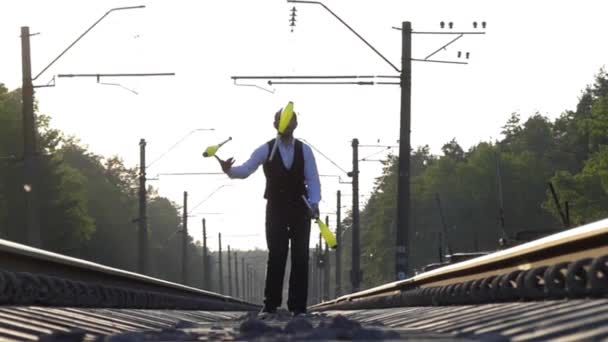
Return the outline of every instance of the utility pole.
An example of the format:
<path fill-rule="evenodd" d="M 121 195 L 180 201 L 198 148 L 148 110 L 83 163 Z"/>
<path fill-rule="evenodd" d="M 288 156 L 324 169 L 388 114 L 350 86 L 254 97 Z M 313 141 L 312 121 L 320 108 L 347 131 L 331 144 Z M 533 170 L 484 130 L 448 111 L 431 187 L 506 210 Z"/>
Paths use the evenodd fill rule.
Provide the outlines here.
<path fill-rule="evenodd" d="M 138 272 L 141 274 L 148 274 L 148 242 L 147 219 L 147 200 L 146 177 L 146 141 L 142 138 L 139 143 L 140 149 L 140 159 L 139 182 L 139 216 L 137 220 L 138 224 L 138 249 L 139 247 L 138 256 Z"/>
<path fill-rule="evenodd" d="M 360 268 L 360 231 L 359 208 L 359 181 L 358 158 L 358 148 L 359 142 L 357 138 L 352 139 L 353 158 L 352 161 L 353 165 L 353 169 L 350 175 L 352 178 L 352 251 L 352 268 L 350 273 L 351 279 L 352 292 L 358 292 L 360 288 L 361 271 Z"/>
<path fill-rule="evenodd" d="M 319 246 L 315 245 L 312 257 L 313 261 L 311 264 L 312 264 L 312 277 L 311 296 L 313 300 L 314 304 L 318 303 L 317 302 L 317 288 L 318 280 L 317 282 L 318 274 L 318 262 L 317 253 L 318 247 Z"/>
<path fill-rule="evenodd" d="M 315 291 L 314 287 L 315 281 L 315 271 L 316 267 L 315 262 L 314 251 L 311 251 L 309 247 L 309 263 L 308 267 L 309 271 L 308 286 L 308 292 L 307 305 L 310 305 L 315 304 L 314 301 L 314 297 Z"/>
<path fill-rule="evenodd" d="M 28 245 L 35 247 L 42 247 L 41 238 L 38 196 L 39 192 L 38 185 L 38 181 L 39 153 L 37 145 L 37 131 L 34 113 L 34 89 L 32 81 L 31 69 L 30 38 L 29 27 L 21 27 L 22 69 L 22 114 L 24 146 L 24 179 L 23 188 L 25 192 L 26 215 L 26 234 L 25 238 Z"/>
<path fill-rule="evenodd" d="M 232 271 L 231 256 L 231 252 L 230 245 L 227 245 L 227 254 L 228 274 L 228 295 L 231 296 L 232 296 Z"/>
<path fill-rule="evenodd" d="M 319 239 L 317 247 L 318 268 L 319 266 L 318 273 L 318 302 L 322 302 L 324 296 L 323 292 L 324 286 L 323 287 L 324 281 L 324 262 L 323 251 L 322 236 L 323 235 L 319 234 Z"/>
<path fill-rule="evenodd" d="M 251 271 L 250 264 L 247 264 L 246 267 L 246 299 L 248 302 L 252 302 L 251 287 Z"/>
<path fill-rule="evenodd" d="M 254 301 L 253 294 L 253 290 L 252 292 L 253 287 L 252 282 L 252 273 L 251 266 L 249 263 L 247 266 L 247 275 L 248 295 L 248 301 L 252 302 Z"/>
<path fill-rule="evenodd" d="M 245 300 L 247 300 L 246 282 L 245 265 L 245 261 L 243 256 L 241 259 L 241 278 L 242 284 L 241 289 L 242 287 L 242 298 Z"/>
<path fill-rule="evenodd" d="M 223 285 L 223 276 L 222 257 L 222 248 L 221 237 L 221 233 L 222 232 L 218 233 L 218 244 L 219 246 L 218 251 L 219 271 L 219 293 L 223 295 L 224 290 Z"/>
<path fill-rule="evenodd" d="M 501 238 L 499 238 L 499 244 L 502 246 L 508 244 L 508 235 L 506 234 L 505 225 L 504 208 L 504 204 L 502 184 L 501 170 L 500 163 L 500 155 L 498 152 L 496 155 L 496 174 L 498 189 L 499 211 L 499 219 L 501 234 Z M 561 213 L 561 209 L 559 212 Z"/>
<path fill-rule="evenodd" d="M 235 297 L 238 298 L 239 296 L 239 287 L 238 268 L 238 258 L 237 253 L 238 252 L 234 251 L 234 264 L 235 290 Z"/>
<path fill-rule="evenodd" d="M 209 281 L 210 274 L 208 257 L 207 250 L 207 243 L 206 226 L 206 222 L 205 218 L 202 219 L 203 239 L 203 250 L 202 254 L 203 262 L 203 285 L 204 289 L 209 290 L 210 290 L 210 285 L 211 285 Z"/>
<path fill-rule="evenodd" d="M 28 245 L 35 247 L 42 247 L 40 223 L 40 216 L 38 179 L 39 157 L 38 137 L 34 109 L 34 87 L 54 87 L 54 78 L 52 84 L 34 86 L 33 83 L 59 59 L 109 14 L 118 11 L 146 8 L 143 6 L 129 6 L 113 8 L 109 10 L 95 22 L 36 75 L 32 77 L 29 27 L 25 26 L 21 28 L 22 66 L 22 114 L 24 145 L 24 168 L 23 172 L 24 178 L 23 188 L 25 192 L 26 217 L 25 228 L 25 238 Z M 147 267 L 146 261 L 138 260 L 138 267 L 140 272 Z M 143 74 L 131 76 L 149 76 Z M 148 254 L 143 250 L 144 257 Z M 143 255 L 140 250 L 139 256 Z"/>
<path fill-rule="evenodd" d="M 252 285 L 253 299 L 255 303 L 258 303 L 259 301 L 259 296 L 258 283 L 257 278 L 256 269 L 252 267 Z"/>
<path fill-rule="evenodd" d="M 188 197 L 187 191 L 184 191 L 183 196 L 183 208 L 182 231 L 182 284 L 187 285 L 188 281 L 187 272 L 188 256 L 187 252 L 188 234 L 187 219 L 188 221 L 187 212 L 188 214 L 187 205 L 187 195 Z"/>
<path fill-rule="evenodd" d="M 440 242 L 441 248 L 441 252 L 442 256 L 440 258 L 440 262 L 444 261 L 443 260 L 443 252 L 447 255 L 453 254 L 450 246 L 447 227 L 444 216 L 441 202 L 439 193 L 436 193 L 436 199 L 441 220 L 442 226 L 442 232 Z"/>
<path fill-rule="evenodd" d="M 337 192 L 337 198 L 336 221 L 336 235 L 337 247 L 335 251 L 336 260 L 335 275 L 335 298 L 339 297 L 341 294 L 341 261 L 342 245 L 342 241 L 341 234 L 342 236 L 341 221 L 341 192 L 339 189 Z"/>
<path fill-rule="evenodd" d="M 324 264 L 325 269 L 324 276 L 324 300 L 329 300 L 330 298 L 330 276 L 331 272 L 330 265 L 330 255 L 329 248 L 327 243 L 325 243 Z M 326 225 L 329 227 L 329 216 L 326 215 L 325 220 Z"/>
<path fill-rule="evenodd" d="M 411 120 L 411 23 L 406 21 L 402 23 L 402 61 L 400 77 L 401 87 L 400 137 L 399 148 L 399 169 L 397 191 L 397 221 L 396 244 L 396 280 L 403 280 L 408 276 L 409 248 L 410 197 L 410 157 L 411 149 L 410 144 Z"/>

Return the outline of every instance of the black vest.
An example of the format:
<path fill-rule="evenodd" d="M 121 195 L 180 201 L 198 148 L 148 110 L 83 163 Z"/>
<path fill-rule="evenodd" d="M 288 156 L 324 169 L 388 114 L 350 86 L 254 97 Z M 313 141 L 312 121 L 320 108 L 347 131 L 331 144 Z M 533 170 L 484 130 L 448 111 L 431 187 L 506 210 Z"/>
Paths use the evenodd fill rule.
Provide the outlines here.
<path fill-rule="evenodd" d="M 275 139 L 271 139 L 267 144 L 268 148 L 268 154 L 266 161 L 263 165 L 263 169 L 266 179 L 266 186 L 264 196 L 267 200 L 295 203 L 300 204 L 304 203 L 300 196 L 304 195 L 307 196 L 307 191 L 305 183 L 304 165 L 303 146 L 302 142 L 296 139 L 294 143 L 294 156 L 292 165 L 290 169 L 285 168 L 278 146 L 272 161 L 268 161 Z"/>

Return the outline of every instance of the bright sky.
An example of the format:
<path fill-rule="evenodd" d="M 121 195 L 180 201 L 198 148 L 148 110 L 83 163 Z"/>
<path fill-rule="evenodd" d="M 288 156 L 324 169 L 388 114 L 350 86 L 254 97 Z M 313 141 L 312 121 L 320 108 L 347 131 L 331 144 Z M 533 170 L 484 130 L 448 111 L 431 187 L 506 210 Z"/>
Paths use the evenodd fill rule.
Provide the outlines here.
<path fill-rule="evenodd" d="M 0 81 L 12 89 L 21 86 L 20 26 L 29 26 L 32 33 L 41 33 L 31 38 L 33 71 L 35 75 L 109 8 L 144 4 L 146 8 L 112 13 L 35 82 L 44 85 L 55 75 L 63 73 L 105 73 L 176 72 L 176 77 L 103 80 L 134 90 L 138 95 L 120 87 L 96 84 L 94 79 L 58 79 L 55 87 L 36 90 L 41 112 L 51 116 L 53 126 L 80 138 L 93 152 L 106 156 L 120 155 L 129 167 L 138 165 L 140 137 L 148 140 L 148 158 L 150 162 L 195 128 L 215 128 L 195 133 L 147 170 L 150 178 L 159 173 L 220 171 L 215 160 L 200 157 L 205 147 L 233 137 L 218 153 L 223 158 L 234 156 L 239 164 L 247 159 L 255 148 L 276 135 L 272 125 L 273 114 L 291 100 L 300 114 L 296 136 L 307 140 L 347 171 L 351 169 L 351 139 L 357 137 L 361 144 L 395 144 L 399 135 L 400 87 L 392 85 L 360 86 L 353 85 L 321 86 L 276 85 L 272 88 L 260 81 L 256 83 L 275 92 L 233 85 L 230 75 L 397 75 L 394 70 L 321 6 L 299 4 L 295 31 L 289 32 L 290 5 L 283 0 L 251 1 L 23 1 L 4 2 L 0 8 Z M 511 112 L 518 111 L 525 118 L 537 112 L 552 118 L 576 105 L 579 94 L 608 60 L 608 46 L 605 42 L 606 1 L 398 1 L 327 0 L 323 2 L 396 65 L 400 67 L 401 33 L 391 28 L 411 20 L 414 31 L 439 31 L 439 21 L 454 22 L 454 30 L 472 30 L 472 21 L 487 21 L 486 36 L 466 36 L 432 58 L 457 61 L 457 51 L 470 52 L 469 65 L 458 65 L 412 62 L 412 147 L 428 144 L 436 154 L 444 143 L 454 138 L 466 149 L 479 142 L 498 137 Z M 183 191 L 189 191 L 190 209 L 207 198 L 193 213 L 189 226 L 195 239 L 201 239 L 200 219 L 206 217 L 211 247 L 217 243 L 217 232 L 222 231 L 225 243 L 236 249 L 264 248 L 264 177 L 261 169 L 247 180 L 230 181 L 226 176 L 162 176 L 153 183 L 163 195 L 181 205 Z M 335 190 L 342 189 L 344 206 L 351 206 L 350 185 L 340 185 L 335 177 L 321 178 L 323 199 L 320 212 L 335 212 Z M 423 58 L 450 40 L 449 36 L 414 35 L 412 58 Z M 369 194 L 382 169 L 379 162 L 361 162 L 361 194 Z M 317 152 L 316 157 L 320 174 L 345 175 Z M 381 149 L 361 148 L 361 158 Z M 330 216 L 330 226 L 335 226 L 335 216 Z"/>

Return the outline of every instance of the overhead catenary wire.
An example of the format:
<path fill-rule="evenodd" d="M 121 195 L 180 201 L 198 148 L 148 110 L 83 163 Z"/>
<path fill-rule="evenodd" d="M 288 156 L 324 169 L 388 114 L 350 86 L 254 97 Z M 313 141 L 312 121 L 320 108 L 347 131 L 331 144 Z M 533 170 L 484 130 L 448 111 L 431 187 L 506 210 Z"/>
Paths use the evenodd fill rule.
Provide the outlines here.
<path fill-rule="evenodd" d="M 243 86 L 254 87 L 270 93 L 273 94 L 274 94 L 275 90 L 274 89 L 270 90 L 255 84 L 243 83 L 239 83 L 238 84 L 237 79 L 233 78 L 234 84 L 234 85 L 239 86 Z"/>
<path fill-rule="evenodd" d="M 448 46 L 450 45 L 464 36 L 464 34 L 461 34 L 449 42 L 445 44 L 430 54 L 423 59 L 426 60 L 427 60 L 434 55 L 442 50 L 443 50 Z"/>
<path fill-rule="evenodd" d="M 117 83 L 99 82 L 98 82 L 99 84 L 104 85 L 117 86 L 126 90 L 136 95 L 138 95 L 138 92 L 130 88 L 126 87 L 121 84 Z"/>
<path fill-rule="evenodd" d="M 148 168 L 158 161 L 168 153 L 175 148 L 192 134 L 199 131 L 213 131 L 216 129 L 212 128 L 198 128 L 192 130 L 183 137 L 180 139 L 175 143 L 168 149 L 156 158 L 145 167 Z"/>
<path fill-rule="evenodd" d="M 161 173 L 157 174 L 160 176 L 162 175 L 175 176 L 181 176 L 200 175 L 225 175 L 224 173 L 220 172 L 174 172 L 172 173 Z"/>
<path fill-rule="evenodd" d="M 219 186 L 213 191 L 205 198 L 197 204 L 192 208 L 190 210 L 188 213 L 189 214 L 205 202 L 212 196 L 222 188 L 224 187 L 231 186 L 231 184 L 223 184 Z"/>
<path fill-rule="evenodd" d="M 341 167 L 335 162 L 327 156 L 324 154 L 307 140 L 302 138 L 298 138 L 301 140 L 305 142 L 312 148 L 327 160 L 335 166 L 340 170 L 346 174 L 348 174 L 348 171 L 347 171 Z"/>
<path fill-rule="evenodd" d="M 262 76 L 231 76 L 231 79 L 235 80 L 242 79 L 299 79 L 359 79 L 382 78 L 401 78 L 397 75 L 289 75 L 282 76 L 275 75 L 267 76 Z"/>
<path fill-rule="evenodd" d="M 150 178 L 146 178 L 147 181 L 156 181 L 160 180 L 160 176 L 207 176 L 211 175 L 216 176 L 225 175 L 224 173 L 220 172 L 174 172 L 170 173 L 159 173 L 155 175 L 156 176 Z"/>
<path fill-rule="evenodd" d="M 376 155 L 381 153 L 393 149 L 391 148 L 395 148 L 392 146 L 388 146 L 379 151 L 377 151 L 366 156 L 358 160 L 361 161 L 366 161 L 367 159 L 368 158 Z"/>
<path fill-rule="evenodd" d="M 358 33 L 349 25 L 335 13 L 324 4 L 318 1 L 314 1 L 292 0 L 287 0 L 288 2 L 295 3 L 304 3 L 320 5 L 332 15 L 346 27 L 362 41 L 379 56 L 397 72 L 402 72 L 392 63 L 382 54 L 373 46 Z"/>
<path fill-rule="evenodd" d="M 342 181 L 342 179 L 340 175 L 333 175 L 323 174 L 319 174 L 319 177 L 334 177 L 338 178 L 339 185 L 340 184 L 351 184 L 351 182 L 348 182 Z"/>
<path fill-rule="evenodd" d="M 370 81 L 359 81 L 355 82 L 345 81 L 324 81 L 326 82 L 318 81 L 276 81 L 274 82 L 270 80 L 268 82 L 269 85 L 287 85 L 291 84 L 296 85 L 349 85 L 374 85 L 374 82 Z"/>
<path fill-rule="evenodd" d="M 260 86 L 253 84 L 247 84 L 237 83 L 237 80 L 268 80 L 267 83 L 269 86 L 278 85 L 399 85 L 400 82 L 372 81 L 369 79 L 398 79 L 401 77 L 397 75 L 298 75 L 272 76 L 267 75 L 263 76 L 231 76 L 236 86 L 251 86 L 259 88 L 266 91 L 268 90 Z M 371 81 L 346 81 L 355 79 L 353 80 L 364 79 Z M 335 80 L 333 81 L 320 81 L 322 80 Z"/>
<path fill-rule="evenodd" d="M 441 63 L 450 64 L 458 64 L 465 65 L 469 63 L 467 62 L 449 61 L 435 60 L 425 59 L 421 59 L 411 58 L 412 61 L 423 62 Z"/>
<path fill-rule="evenodd" d="M 111 13 L 116 11 L 145 8 L 145 5 L 138 5 L 140 6 L 135 6 L 121 7 L 113 8 L 109 10 L 88 28 L 78 37 L 66 48 L 57 56 L 32 79 L 33 82 L 37 79 L 59 59 L 79 41 L 100 22 L 107 16 Z"/>

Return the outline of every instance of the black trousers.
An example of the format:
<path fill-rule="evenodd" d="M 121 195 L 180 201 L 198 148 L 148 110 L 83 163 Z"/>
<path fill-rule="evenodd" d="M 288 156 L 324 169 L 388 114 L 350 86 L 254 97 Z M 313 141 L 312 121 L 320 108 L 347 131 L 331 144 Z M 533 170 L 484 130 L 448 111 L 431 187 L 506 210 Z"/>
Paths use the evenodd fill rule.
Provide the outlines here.
<path fill-rule="evenodd" d="M 265 288 L 264 292 L 265 298 L 264 303 L 267 308 L 276 308 L 281 306 L 283 283 L 285 272 L 285 268 L 289 245 L 291 245 L 291 271 L 289 279 L 289 288 L 287 306 L 290 311 L 302 310 L 306 309 L 308 287 L 308 266 L 310 233 L 311 221 L 305 203 L 293 203 L 268 200 L 266 210 L 266 237 L 269 254 L 267 264 Z"/>

